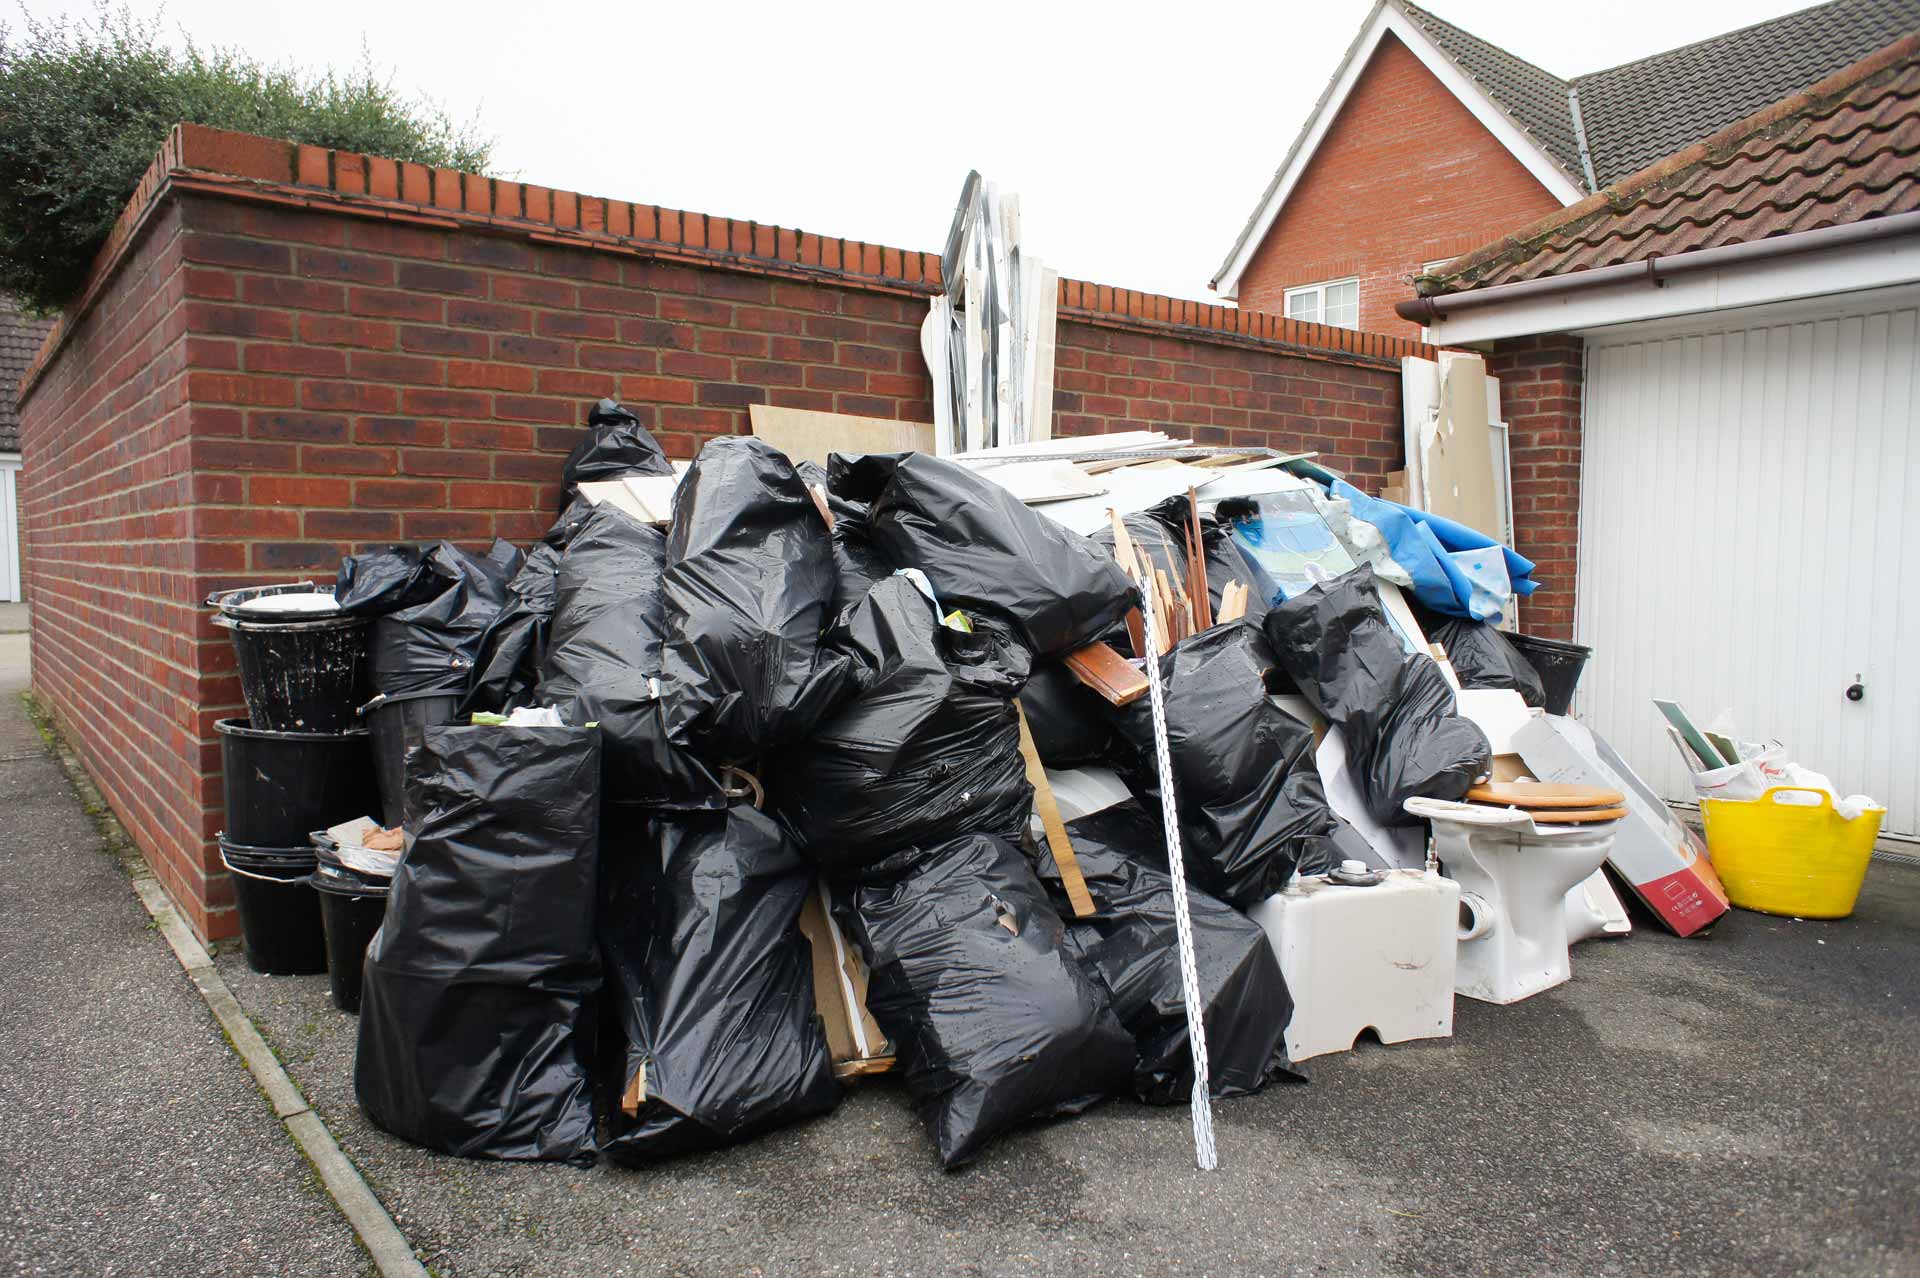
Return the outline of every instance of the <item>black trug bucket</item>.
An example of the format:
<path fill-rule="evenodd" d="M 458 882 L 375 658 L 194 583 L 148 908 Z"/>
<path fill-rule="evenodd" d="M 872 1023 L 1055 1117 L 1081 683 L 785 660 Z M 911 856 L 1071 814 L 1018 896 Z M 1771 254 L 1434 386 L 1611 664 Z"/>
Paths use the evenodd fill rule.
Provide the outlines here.
<path fill-rule="evenodd" d="M 300 845 L 311 831 L 375 812 L 379 799 L 369 733 L 359 728 L 339 733 L 301 733 L 254 729 L 247 718 L 224 719 L 214 725 L 221 737 L 226 836 L 237 845 L 288 849 Z"/>
<path fill-rule="evenodd" d="M 239 621 L 221 615 L 214 623 L 230 630 L 235 647 L 242 689 L 252 724 L 272 731 L 339 732 L 356 727 L 355 710 L 371 695 L 367 661 L 367 619 L 356 615 L 287 622 Z"/>
<path fill-rule="evenodd" d="M 247 964 L 259 973 L 278 975 L 313 974 L 326 970 L 327 955 L 318 898 L 309 881 L 317 864 L 311 847 L 267 848 L 235 844 L 223 836 L 218 839 L 223 863 L 232 872 Z"/>
<path fill-rule="evenodd" d="M 407 746 L 418 743 L 424 728 L 453 722 L 463 695 L 460 690 L 439 689 L 377 696 L 360 708 L 369 730 L 382 811 L 382 824 L 389 828 L 400 825 L 404 819 L 404 759 Z"/>
<path fill-rule="evenodd" d="M 1576 644 L 1515 633 L 1505 636 L 1524 656 L 1540 676 L 1543 684 L 1546 712 L 1553 715 L 1565 715 L 1569 712 L 1573 695 L 1586 663 L 1592 654 L 1592 648 Z"/>
<path fill-rule="evenodd" d="M 331 857 L 324 845 L 316 844 L 318 861 L 311 881 L 319 900 L 327 954 L 330 994 L 337 1009 L 357 1016 L 362 998 L 364 957 L 372 938 L 382 924 L 392 881 L 362 875 Z"/>

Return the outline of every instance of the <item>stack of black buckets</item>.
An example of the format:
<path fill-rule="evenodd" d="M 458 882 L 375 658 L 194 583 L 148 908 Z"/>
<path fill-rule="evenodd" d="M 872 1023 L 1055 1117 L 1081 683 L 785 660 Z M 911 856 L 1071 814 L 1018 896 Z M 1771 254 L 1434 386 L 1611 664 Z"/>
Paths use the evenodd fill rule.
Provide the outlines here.
<path fill-rule="evenodd" d="M 324 589 L 308 582 L 223 592 L 207 600 L 233 639 L 248 717 L 219 720 L 226 822 L 218 840 L 223 861 L 233 877 L 246 960 L 258 972 L 274 974 L 329 973 L 333 1002 L 344 1011 L 358 1012 L 364 950 L 383 917 L 391 880 L 363 873 L 343 863 L 325 828 L 383 810 L 368 730 L 358 724 L 357 711 L 368 701 L 367 620 L 333 609 Z"/>

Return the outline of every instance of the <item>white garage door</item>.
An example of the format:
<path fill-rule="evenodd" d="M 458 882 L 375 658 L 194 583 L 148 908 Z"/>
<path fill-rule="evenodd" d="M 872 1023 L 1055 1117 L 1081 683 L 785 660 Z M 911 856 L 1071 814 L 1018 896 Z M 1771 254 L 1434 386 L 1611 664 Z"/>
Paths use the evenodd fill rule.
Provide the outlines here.
<path fill-rule="evenodd" d="M 1864 792 L 1888 804 L 1887 833 L 1920 834 L 1920 431 L 1920 293 L 1888 290 L 1883 293 L 1592 332 L 1588 348 L 1576 635 L 1595 649 L 1575 707 L 1654 786 L 1670 799 L 1691 799 L 1687 777 L 1650 699 L 1678 699 L 1701 724 L 1726 709 L 1749 739 L 1779 738 L 1801 764 L 1829 775 L 1844 792 Z M 1856 703 L 1845 694 L 1857 681 L 1865 693 Z"/>

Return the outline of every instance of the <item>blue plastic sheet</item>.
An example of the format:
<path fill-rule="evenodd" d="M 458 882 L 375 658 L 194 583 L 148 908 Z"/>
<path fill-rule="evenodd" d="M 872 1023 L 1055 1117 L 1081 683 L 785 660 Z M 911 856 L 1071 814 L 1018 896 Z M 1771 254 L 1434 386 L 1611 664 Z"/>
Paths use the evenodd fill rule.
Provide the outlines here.
<path fill-rule="evenodd" d="M 1386 540 L 1393 559 L 1411 577 L 1414 597 L 1433 612 L 1480 621 L 1498 621 L 1512 596 L 1532 594 L 1537 585 L 1530 577 L 1533 563 L 1482 534 L 1456 522 L 1366 494 L 1341 479 L 1331 481 L 1330 496 L 1349 502 L 1353 517 L 1377 527 Z"/>

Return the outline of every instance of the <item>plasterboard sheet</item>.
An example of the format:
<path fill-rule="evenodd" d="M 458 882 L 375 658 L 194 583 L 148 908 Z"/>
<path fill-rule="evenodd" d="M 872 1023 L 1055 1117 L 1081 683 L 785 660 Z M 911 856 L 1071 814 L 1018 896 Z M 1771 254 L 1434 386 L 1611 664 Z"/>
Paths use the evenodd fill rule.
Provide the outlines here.
<path fill-rule="evenodd" d="M 749 410 L 754 435 L 786 454 L 791 461 L 809 460 L 825 466 L 830 452 L 857 453 L 912 451 L 933 452 L 935 427 L 930 423 L 905 422 L 886 419 L 754 404 Z"/>
<path fill-rule="evenodd" d="M 1086 436 L 1070 436 L 987 449 L 974 450 L 957 455 L 954 459 L 967 462 L 1011 457 L 1062 454 L 1072 454 L 1163 447 L 1169 446 L 1169 435 L 1156 431 L 1138 431 Z"/>
<path fill-rule="evenodd" d="M 1486 374 L 1483 361 L 1476 355 L 1442 352 L 1440 360 L 1440 404 L 1437 428 L 1420 461 L 1428 510 L 1494 537 L 1502 530 L 1494 477 L 1493 446 L 1488 421 Z"/>
<path fill-rule="evenodd" d="M 1299 490 L 1318 487 L 1310 481 L 1300 478 L 1276 466 L 1271 468 L 1248 470 L 1210 471 L 1219 477 L 1208 484 L 1204 491 L 1207 501 L 1214 502 L 1231 497 L 1242 497 Z M 1209 468 L 1199 468 L 1202 474 L 1209 473 Z"/>
<path fill-rule="evenodd" d="M 1109 524 L 1108 510 L 1116 510 L 1125 515 L 1146 510 L 1166 498 L 1186 493 L 1189 488 L 1205 491 L 1218 475 L 1218 471 L 1179 464 L 1171 468 L 1128 467 L 1102 473 L 1098 479 L 1108 487 L 1101 496 L 1051 503 L 1038 509 L 1076 533 L 1088 535 Z"/>
<path fill-rule="evenodd" d="M 1069 460 L 1014 463 L 980 469 L 977 473 L 1007 489 L 1023 502 L 1031 505 L 1097 497 L 1109 491 L 1104 483 L 1085 474 Z"/>

